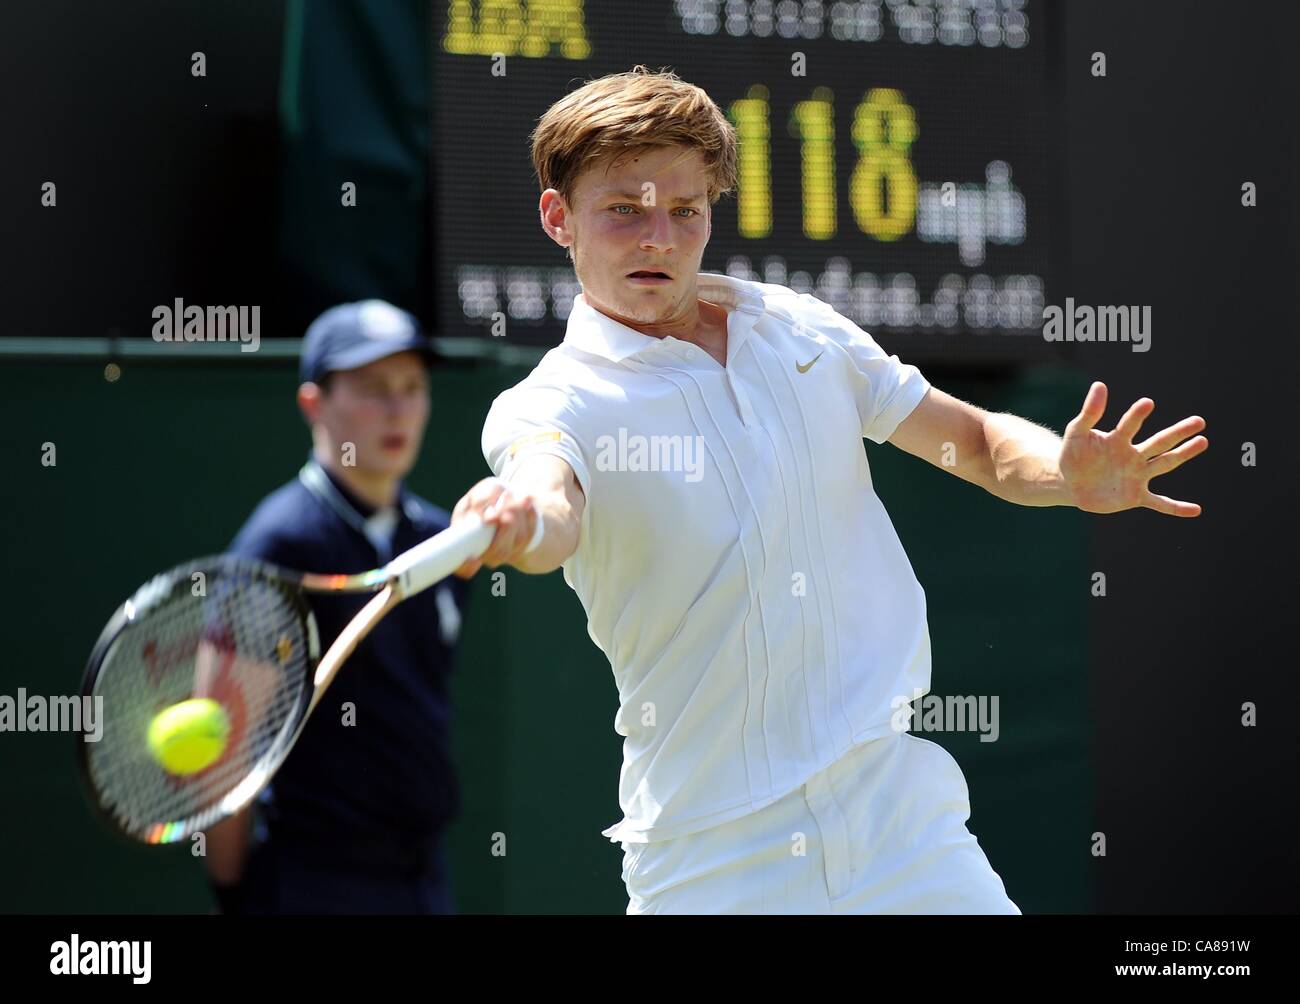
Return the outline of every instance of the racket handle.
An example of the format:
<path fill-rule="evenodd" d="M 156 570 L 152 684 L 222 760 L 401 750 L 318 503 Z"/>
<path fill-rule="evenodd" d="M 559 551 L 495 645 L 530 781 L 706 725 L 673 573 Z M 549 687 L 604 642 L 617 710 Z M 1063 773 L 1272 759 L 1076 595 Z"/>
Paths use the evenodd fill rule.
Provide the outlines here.
<path fill-rule="evenodd" d="M 484 524 L 475 514 L 470 516 L 397 556 L 385 566 L 385 571 L 394 580 L 394 590 L 400 600 L 421 592 L 452 573 L 467 560 L 477 557 L 486 551 L 495 536 L 495 527 Z"/>

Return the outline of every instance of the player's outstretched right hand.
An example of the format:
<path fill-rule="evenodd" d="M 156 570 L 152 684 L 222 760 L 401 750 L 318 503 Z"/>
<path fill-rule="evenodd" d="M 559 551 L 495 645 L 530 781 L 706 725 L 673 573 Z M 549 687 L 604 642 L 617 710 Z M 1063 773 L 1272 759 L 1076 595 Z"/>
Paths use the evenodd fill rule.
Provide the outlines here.
<path fill-rule="evenodd" d="M 463 578 L 470 578 L 483 566 L 492 568 L 517 562 L 523 555 L 531 542 L 536 526 L 537 514 L 531 495 L 512 490 L 506 482 L 495 476 L 478 481 L 457 503 L 452 512 L 452 525 L 472 513 L 476 514 L 486 523 L 496 525 L 497 529 L 491 545 L 478 559 L 468 560 L 457 569 L 455 574 Z"/>

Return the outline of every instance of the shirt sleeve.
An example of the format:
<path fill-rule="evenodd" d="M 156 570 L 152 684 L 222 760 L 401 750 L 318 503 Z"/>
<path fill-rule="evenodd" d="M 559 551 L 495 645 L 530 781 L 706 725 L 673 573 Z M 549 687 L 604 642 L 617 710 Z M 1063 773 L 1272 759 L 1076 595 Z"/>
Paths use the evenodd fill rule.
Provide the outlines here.
<path fill-rule="evenodd" d="M 832 340 L 847 353 L 854 372 L 854 394 L 862 425 L 862 435 L 876 443 L 886 442 L 897 427 L 919 404 L 931 385 L 916 366 L 901 362 L 897 355 L 888 355 L 867 332 L 810 293 L 798 297 L 805 308 L 801 315 L 814 330 Z"/>
<path fill-rule="evenodd" d="M 590 477 L 578 425 L 579 416 L 572 402 L 572 396 L 558 387 L 523 383 L 501 394 L 494 402 L 485 421 L 482 436 L 482 452 L 494 474 L 507 480 L 520 463 L 528 457 L 547 455 L 559 457 L 569 464 L 585 496 L 590 500 Z"/>
<path fill-rule="evenodd" d="M 302 563 L 300 550 L 286 537 L 256 520 L 249 520 L 228 546 L 226 553 L 231 556 L 255 559 L 298 571 Z"/>
<path fill-rule="evenodd" d="M 227 547 L 226 555 L 255 559 L 293 571 L 316 571 L 319 557 L 316 551 L 297 529 L 301 523 L 296 513 L 279 498 L 272 496 L 262 501 L 250 516 Z"/>

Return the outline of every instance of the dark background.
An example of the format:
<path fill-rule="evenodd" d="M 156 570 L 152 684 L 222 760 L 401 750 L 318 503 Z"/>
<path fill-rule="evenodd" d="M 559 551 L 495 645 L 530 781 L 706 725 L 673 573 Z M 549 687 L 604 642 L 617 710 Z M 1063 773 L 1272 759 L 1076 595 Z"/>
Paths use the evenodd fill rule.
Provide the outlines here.
<path fill-rule="evenodd" d="M 1291 5 L 1074 2 L 1053 5 L 1057 93 L 1051 117 L 1061 263 L 1049 300 L 1152 306 L 1152 351 L 1115 344 L 1078 346 L 1070 367 L 987 372 L 928 364 L 930 379 L 973 402 L 1063 428 L 1092 378 L 1111 388 L 1106 427 L 1139 395 L 1156 400 L 1152 431 L 1191 413 L 1206 417 L 1211 450 L 1155 487 L 1205 506 L 1195 521 L 1138 511 L 1106 517 L 1009 507 L 883 446 L 870 449 L 874 477 L 930 599 L 936 693 L 1002 694 L 1003 741 L 941 735 L 970 778 L 974 831 L 1026 912 L 1294 912 L 1300 854 L 1294 844 L 1296 677 L 1290 590 L 1294 546 L 1293 381 L 1299 270 L 1294 45 L 1300 20 Z M 296 471 L 308 442 L 292 407 L 293 369 L 270 352 L 236 363 L 136 362 L 110 385 L 95 349 L 61 362 L 39 353 L 84 335 L 147 338 L 152 305 L 172 302 L 262 304 L 262 338 L 298 336 L 312 315 L 335 301 L 378 294 L 434 320 L 426 161 L 411 157 L 453 137 L 427 135 L 429 18 L 420 3 L 159 3 L 13 3 L 0 12 L 4 318 L 0 389 L 6 415 L 0 484 L 9 654 L 0 671 L 0 692 L 74 693 L 86 653 L 114 605 L 152 571 L 222 546 L 258 498 Z M 468 797 L 453 837 L 458 899 L 467 912 L 621 912 L 618 854 L 597 832 L 616 819 L 617 746 L 607 664 L 586 638 L 579 605 L 559 579 L 512 576 L 508 599 L 492 599 L 479 581 L 459 680 L 457 748 Z M 94 824 L 76 792 L 68 736 L 0 734 L 2 909 L 27 913 L 207 910 L 198 868 L 183 852 L 120 846 Z M 443 367 L 435 382 L 435 417 L 413 487 L 446 506 L 484 472 L 476 437 L 488 400 L 527 370 L 483 359 Z M 358 180 L 357 210 L 338 210 L 338 178 Z M 485 851 L 497 829 L 513 841 L 506 860 Z M 208 78 L 190 77 L 189 52 L 207 53 Z M 59 183 L 57 209 L 39 207 L 43 181 Z M 41 442 L 58 443 L 59 467 L 39 466 Z M 1258 185 L 1258 207 L 1241 206 L 1242 182 Z M 1257 704 L 1258 726 L 1240 725 L 1244 701 Z M 1089 73 L 1094 51 L 1106 52 L 1107 77 Z M 1095 571 L 1107 575 L 1104 599 L 1088 592 Z M 1104 859 L 1089 852 L 1096 831 L 1108 840 Z M 1257 447 L 1258 466 L 1241 465 L 1245 442 Z"/>

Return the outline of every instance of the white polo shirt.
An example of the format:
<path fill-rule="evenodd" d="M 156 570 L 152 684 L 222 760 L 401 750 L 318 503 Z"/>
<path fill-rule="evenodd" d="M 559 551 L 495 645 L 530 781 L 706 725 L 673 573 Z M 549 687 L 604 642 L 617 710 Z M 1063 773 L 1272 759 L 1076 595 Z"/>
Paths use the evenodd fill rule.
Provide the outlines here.
<path fill-rule="evenodd" d="M 924 594 L 871 480 L 862 437 L 883 444 L 930 386 L 918 370 L 885 353 L 868 334 L 816 298 L 781 286 L 701 273 L 697 296 L 728 310 L 727 366 L 684 340 L 646 336 L 597 311 L 578 295 L 563 339 L 521 383 L 497 397 L 486 420 L 481 444 L 492 471 L 505 478 L 526 455 L 553 454 L 567 460 L 586 496 L 579 546 L 564 566 L 564 576 L 586 609 L 589 634 L 611 662 L 619 697 L 614 729 L 625 738 L 619 793 L 624 820 L 603 832 L 614 842 L 666 839 L 726 822 L 771 804 L 863 742 L 892 732 L 893 698 L 929 689 L 930 653 Z"/>

